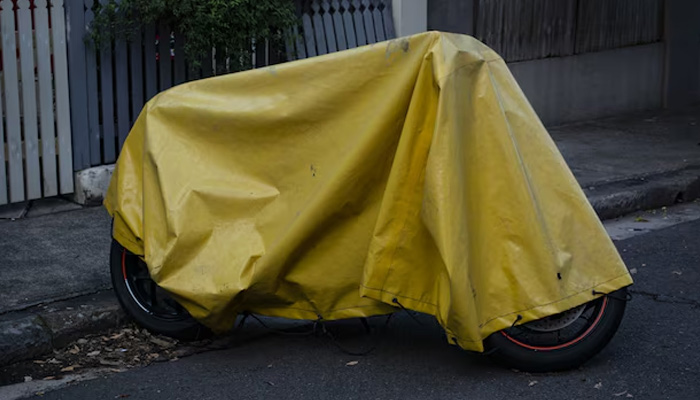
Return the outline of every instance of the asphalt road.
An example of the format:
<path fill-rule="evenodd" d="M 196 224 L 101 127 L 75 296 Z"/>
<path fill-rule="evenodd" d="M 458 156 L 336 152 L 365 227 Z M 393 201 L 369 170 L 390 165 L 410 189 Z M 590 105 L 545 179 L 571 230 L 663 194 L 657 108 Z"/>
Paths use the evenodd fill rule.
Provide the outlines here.
<path fill-rule="evenodd" d="M 465 352 L 447 344 L 438 325 L 426 316 L 420 316 L 421 326 L 404 314 L 392 320 L 383 334 L 376 335 L 381 339 L 376 350 L 365 357 L 346 355 L 325 338 L 267 335 L 229 348 L 107 376 L 43 394 L 41 399 L 242 399 L 293 399 L 308 398 L 331 399 L 512 399 L 700 399 L 700 290 L 700 221 L 693 221 L 618 242 L 618 247 L 635 277 L 634 296 L 618 334 L 604 351 L 581 369 L 564 373 L 528 374 L 500 368 L 482 356 Z M 331 325 L 341 344 L 354 349 L 366 348 L 372 343 L 355 320 Z M 373 325 L 381 326 L 383 319 L 373 319 Z"/>

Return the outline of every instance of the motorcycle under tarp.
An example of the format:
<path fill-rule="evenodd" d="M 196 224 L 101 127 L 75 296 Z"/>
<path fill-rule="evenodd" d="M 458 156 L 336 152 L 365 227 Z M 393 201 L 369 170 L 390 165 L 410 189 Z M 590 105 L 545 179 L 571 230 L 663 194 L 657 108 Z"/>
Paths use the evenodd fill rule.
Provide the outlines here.
<path fill-rule="evenodd" d="M 386 314 L 400 306 L 435 316 L 451 341 L 468 350 L 483 351 L 483 339 L 495 331 L 562 312 L 633 283 L 630 275 L 570 170 L 502 59 L 478 40 L 464 35 L 429 32 L 332 54 L 188 83 L 163 92 L 148 102 L 125 142 L 104 203 L 113 218 L 113 236 L 122 246 L 145 259 L 153 280 L 165 289 L 199 321 L 218 332 L 231 328 L 238 314 L 243 312 L 297 319 L 328 320 Z"/>

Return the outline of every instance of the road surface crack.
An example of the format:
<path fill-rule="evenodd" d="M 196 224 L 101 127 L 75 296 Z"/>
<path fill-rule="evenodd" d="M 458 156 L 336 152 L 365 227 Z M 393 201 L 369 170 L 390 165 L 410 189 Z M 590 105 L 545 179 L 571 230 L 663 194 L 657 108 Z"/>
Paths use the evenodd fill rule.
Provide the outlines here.
<path fill-rule="evenodd" d="M 658 294 L 644 291 L 636 290 L 629 290 L 634 295 L 640 295 L 651 299 L 654 301 L 662 303 L 690 305 L 694 307 L 700 307 L 700 302 L 696 300 L 671 296 L 662 294 Z"/>

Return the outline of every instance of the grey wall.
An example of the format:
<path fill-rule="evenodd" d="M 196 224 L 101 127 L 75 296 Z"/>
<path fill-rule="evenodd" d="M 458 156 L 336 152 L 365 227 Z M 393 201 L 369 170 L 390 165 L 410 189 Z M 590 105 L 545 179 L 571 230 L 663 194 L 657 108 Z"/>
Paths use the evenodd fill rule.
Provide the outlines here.
<path fill-rule="evenodd" d="M 700 45 L 700 34 L 693 36 L 689 33 L 700 33 L 700 17 L 695 17 L 694 11 L 689 13 L 690 8 L 700 10 L 700 0 L 666 0 L 672 11 L 671 32 L 678 38 L 673 43 L 672 51 L 667 54 L 665 42 L 641 45 L 632 45 L 621 43 L 619 48 L 609 50 L 586 52 L 586 46 L 580 46 L 581 54 L 542 58 L 508 63 L 511 70 L 535 109 L 546 124 L 553 125 L 580 120 L 598 118 L 618 114 L 663 107 L 665 98 L 673 98 L 686 103 L 696 95 L 695 91 L 700 85 L 693 82 L 700 79 Z M 428 29 L 475 35 L 476 5 L 480 0 L 428 0 Z M 597 10 L 605 4 L 605 0 L 590 3 L 579 16 L 595 26 Z M 517 47 L 524 35 L 521 31 L 511 38 L 507 38 L 506 43 Z M 671 60 L 673 76 L 667 75 L 666 59 L 668 54 L 677 56 Z M 658 13 L 653 6 L 660 7 L 659 2 L 649 1 L 647 5 L 651 14 Z M 610 40 L 593 31 L 592 44 L 599 43 L 594 38 Z M 603 34 L 610 36 L 610 26 L 601 28 L 597 23 L 599 30 L 605 30 Z M 675 85 L 672 89 L 666 90 L 666 80 Z M 660 34 L 660 29 L 653 30 L 657 41 Z M 629 6 L 632 11 L 642 3 Z M 519 7 L 532 7 L 524 2 Z M 515 29 L 515 25 L 510 23 L 508 29 Z M 579 20 L 577 26 L 586 28 Z M 549 42 L 543 38 L 543 46 Z M 693 57 L 687 56 L 694 51 Z"/>
<path fill-rule="evenodd" d="M 664 47 L 663 43 L 637 46 L 565 57 L 551 58 L 521 62 L 510 63 L 509 67 L 533 106 L 545 124 L 551 125 L 580 120 L 595 118 L 641 110 L 658 108 L 662 106 Z"/>
<path fill-rule="evenodd" d="M 666 20 L 666 35 L 667 49 L 665 107 L 680 107 L 700 101 L 700 0 L 667 0 L 665 16 Z"/>
<path fill-rule="evenodd" d="M 544 121 L 549 124 L 555 124 L 661 107 L 675 108 L 700 103 L 700 0 L 667 0 L 662 4 L 651 0 L 646 3 L 651 20 L 642 25 L 659 27 L 663 16 L 663 34 L 657 29 L 655 39 L 663 41 L 647 45 L 633 45 L 622 43 L 614 50 L 595 51 L 582 47 L 569 55 L 542 58 L 509 64 L 519 83 Z M 428 29 L 475 35 L 478 0 L 428 0 Z M 595 23 L 595 12 L 608 12 L 604 5 L 614 7 L 604 0 L 597 0 L 578 10 L 579 14 L 597 30 L 591 39 L 593 44 L 610 39 L 599 35 L 610 36 L 610 26 Z M 504 43 L 522 47 L 522 31 L 511 38 L 506 38 Z M 499 18 L 483 17 L 485 25 L 503 23 Z M 636 3 L 625 6 L 631 11 L 644 4 Z M 508 29 L 515 29 L 516 23 L 508 23 Z M 522 2 L 519 7 L 533 7 L 528 3 Z M 479 9 L 479 15 L 483 14 L 485 2 Z M 659 21 L 653 20 L 653 15 L 659 15 Z M 489 5 L 506 3 L 490 2 Z M 583 26 L 580 20 L 576 26 Z M 550 42 L 540 40 L 544 45 Z"/>
<path fill-rule="evenodd" d="M 433 30 L 474 35 L 474 0 L 428 0 L 427 23 L 428 30 Z"/>

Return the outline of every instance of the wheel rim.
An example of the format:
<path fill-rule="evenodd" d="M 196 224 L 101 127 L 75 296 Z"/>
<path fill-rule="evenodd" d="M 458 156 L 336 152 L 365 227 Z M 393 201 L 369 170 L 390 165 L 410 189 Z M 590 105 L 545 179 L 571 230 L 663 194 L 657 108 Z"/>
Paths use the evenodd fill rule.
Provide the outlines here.
<path fill-rule="evenodd" d="M 584 305 L 572 309 L 559 314 L 524 324 L 529 329 L 539 332 L 552 332 L 564 329 L 575 323 L 581 316 L 588 306 Z"/>
<path fill-rule="evenodd" d="M 178 303 L 163 289 L 158 286 L 150 277 L 147 266 L 140 258 L 123 250 L 122 255 L 122 275 L 128 292 L 139 308 L 153 317 L 165 320 L 181 320 L 188 319 L 189 315 L 185 309 Z"/>
<path fill-rule="evenodd" d="M 608 304 L 608 298 L 606 296 L 581 306 L 547 318 L 520 325 L 501 331 L 502 335 L 512 342 L 522 347 L 538 351 L 549 351 L 562 349 L 573 345 L 588 337 L 600 321 Z"/>

